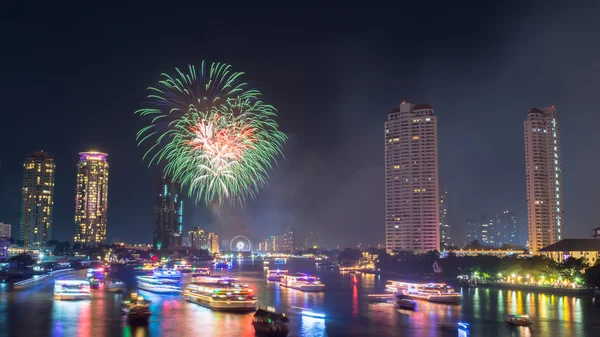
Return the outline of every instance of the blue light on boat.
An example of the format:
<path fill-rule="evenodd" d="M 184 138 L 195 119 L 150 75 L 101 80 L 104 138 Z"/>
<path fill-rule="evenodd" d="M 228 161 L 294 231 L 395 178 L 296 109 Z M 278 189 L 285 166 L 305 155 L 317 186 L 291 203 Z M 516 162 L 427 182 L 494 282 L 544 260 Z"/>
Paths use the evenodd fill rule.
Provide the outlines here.
<path fill-rule="evenodd" d="M 316 318 L 320 318 L 324 319 L 326 317 L 325 314 L 312 312 L 313 311 L 308 311 L 304 310 L 303 312 L 302 310 L 302 315 Z"/>
<path fill-rule="evenodd" d="M 458 322 L 458 327 L 461 329 L 469 330 L 467 329 L 469 329 L 469 325 L 468 323 Z"/>

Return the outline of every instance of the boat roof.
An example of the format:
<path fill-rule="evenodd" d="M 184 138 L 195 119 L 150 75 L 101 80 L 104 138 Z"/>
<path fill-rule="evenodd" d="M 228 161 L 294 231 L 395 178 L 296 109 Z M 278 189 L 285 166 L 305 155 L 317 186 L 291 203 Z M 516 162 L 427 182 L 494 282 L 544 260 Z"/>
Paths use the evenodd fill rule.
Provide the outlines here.
<path fill-rule="evenodd" d="M 390 280 L 387 282 L 393 283 L 397 283 L 409 285 L 420 286 L 447 286 L 447 284 L 445 283 L 415 283 L 411 282 L 399 281 Z"/>
<path fill-rule="evenodd" d="M 254 315 L 255 318 L 259 317 L 262 318 L 269 318 L 273 320 L 278 320 L 284 322 L 288 322 L 289 320 L 285 314 L 274 313 L 266 310 L 260 309 L 258 309 L 256 313 Z"/>

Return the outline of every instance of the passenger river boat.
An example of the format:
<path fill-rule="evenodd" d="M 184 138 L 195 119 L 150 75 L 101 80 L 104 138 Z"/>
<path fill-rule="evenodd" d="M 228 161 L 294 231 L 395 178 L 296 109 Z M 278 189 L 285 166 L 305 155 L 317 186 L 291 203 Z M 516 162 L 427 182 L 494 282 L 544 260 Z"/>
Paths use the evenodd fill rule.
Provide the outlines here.
<path fill-rule="evenodd" d="M 267 280 L 270 281 L 280 281 L 284 276 L 288 274 L 288 272 L 287 270 L 283 270 L 277 269 L 275 270 L 268 270 L 267 273 Z"/>
<path fill-rule="evenodd" d="M 303 291 L 323 291 L 325 286 L 318 277 L 303 273 L 299 273 L 295 276 L 288 275 L 284 275 L 281 279 L 279 285 L 285 287 Z"/>
<path fill-rule="evenodd" d="M 189 301 L 203 306 L 213 310 L 230 311 L 252 311 L 256 310 L 257 303 L 257 299 L 252 289 L 236 284 L 223 284 L 214 283 L 210 284 L 191 284 L 186 287 L 184 291 L 184 298 Z"/>
<path fill-rule="evenodd" d="M 254 327 L 256 335 L 260 336 L 279 337 L 287 336 L 288 332 L 288 324 L 289 320 L 285 314 L 281 313 L 282 314 L 276 313 L 273 307 L 268 307 L 267 310 L 259 309 L 254 315 L 252 324 Z"/>
<path fill-rule="evenodd" d="M 90 285 L 89 281 L 85 280 L 56 280 L 54 284 L 54 299 L 61 300 L 67 300 L 90 299 Z"/>
<path fill-rule="evenodd" d="M 138 276 L 137 278 L 138 288 L 144 290 L 156 293 L 169 294 L 173 294 L 182 292 L 178 284 L 178 281 L 174 280 L 166 279 L 156 278 L 152 276 Z"/>
<path fill-rule="evenodd" d="M 400 297 L 413 299 L 424 300 L 435 303 L 450 303 L 452 304 L 459 303 L 461 299 L 461 294 L 455 292 L 453 288 L 444 283 L 427 283 L 423 284 L 415 283 L 410 283 L 398 281 L 388 281 L 386 285 L 386 291 L 396 294 Z"/>

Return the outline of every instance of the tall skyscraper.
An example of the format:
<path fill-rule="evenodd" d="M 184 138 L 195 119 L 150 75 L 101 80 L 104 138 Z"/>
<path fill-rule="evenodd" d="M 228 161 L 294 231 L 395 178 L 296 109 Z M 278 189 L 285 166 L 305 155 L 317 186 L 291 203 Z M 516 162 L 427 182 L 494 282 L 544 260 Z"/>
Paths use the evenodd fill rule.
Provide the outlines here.
<path fill-rule="evenodd" d="M 440 207 L 439 211 L 440 223 L 440 241 L 441 239 L 440 246 L 442 250 L 452 244 L 452 239 L 450 231 L 450 226 L 448 222 L 448 191 L 446 185 L 442 185 L 441 189 L 440 198 Z"/>
<path fill-rule="evenodd" d="M 480 228 L 480 220 L 466 219 L 465 222 L 465 235 L 466 239 L 465 244 L 468 244 L 475 240 L 479 241 L 481 244 L 480 237 L 481 233 Z"/>
<path fill-rule="evenodd" d="M 516 216 L 515 212 L 510 212 L 507 210 L 500 214 L 498 226 L 499 226 L 499 238 L 497 241 L 499 246 L 506 244 L 517 244 L 518 235 L 517 232 L 517 227 Z"/>
<path fill-rule="evenodd" d="M 219 235 L 215 233 L 209 232 L 208 235 L 208 251 L 212 254 L 216 254 L 220 252 L 219 237 Z"/>
<path fill-rule="evenodd" d="M 480 238 L 479 240 L 481 244 L 492 246 L 496 246 L 497 244 L 496 240 L 498 237 L 498 218 L 497 214 L 488 212 L 483 212 L 481 216 L 480 234 Z"/>
<path fill-rule="evenodd" d="M 289 253 L 289 254 L 293 253 L 295 249 L 294 244 L 294 235 L 291 226 L 286 226 L 286 229 L 283 236 L 283 243 L 281 249 L 283 253 Z"/>
<path fill-rule="evenodd" d="M 535 253 L 541 249 L 562 239 L 564 233 L 562 189 L 562 175 L 560 151 L 560 130 L 555 107 L 551 106 L 541 109 L 533 108 L 529 111 L 527 119 L 524 123 L 526 166 L 527 200 L 528 210 L 528 242 L 530 251 Z"/>
<path fill-rule="evenodd" d="M 440 222 L 439 209 L 437 119 L 431 106 L 427 104 L 415 105 L 404 101 L 399 107 L 391 111 L 385 124 L 385 158 L 386 222 L 386 252 L 391 253 L 395 250 L 402 251 L 425 252 L 432 250 L 440 250 Z"/>
<path fill-rule="evenodd" d="M 43 245 L 52 238 L 52 218 L 54 199 L 54 195 L 55 165 L 53 157 L 42 151 L 37 151 L 26 157 L 24 164 L 24 174 L 23 183 L 21 191 L 21 204 L 20 235 L 25 247 Z"/>
<path fill-rule="evenodd" d="M 188 232 L 188 237 L 190 242 L 190 246 L 195 249 L 208 249 L 208 233 L 198 227 L 195 227 L 194 229 Z"/>
<path fill-rule="evenodd" d="M 6 224 L 2 222 L 0 222 L 0 238 L 4 238 L 9 239 L 11 238 L 11 227 L 13 227 L 9 224 Z"/>
<path fill-rule="evenodd" d="M 108 172 L 109 166 L 107 160 L 107 154 L 98 152 L 81 152 L 77 168 L 77 176 L 75 210 L 75 218 L 76 232 L 74 238 L 74 242 L 84 245 L 95 245 L 102 244 L 106 240 L 108 181 Z"/>
<path fill-rule="evenodd" d="M 162 176 L 157 179 L 157 185 L 155 207 L 155 225 L 153 235 L 153 244 L 156 249 L 167 249 L 174 246 L 182 246 L 183 201 L 180 198 L 180 186 L 169 177 Z"/>

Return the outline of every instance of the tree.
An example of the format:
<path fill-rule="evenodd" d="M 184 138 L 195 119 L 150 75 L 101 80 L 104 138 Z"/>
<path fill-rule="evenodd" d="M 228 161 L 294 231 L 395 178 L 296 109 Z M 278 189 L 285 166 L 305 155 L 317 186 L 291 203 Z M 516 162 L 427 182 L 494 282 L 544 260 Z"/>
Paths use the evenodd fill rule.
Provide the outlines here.
<path fill-rule="evenodd" d="M 25 253 L 22 253 L 20 254 L 11 258 L 10 257 L 10 261 L 20 262 L 26 265 L 31 265 L 35 263 L 35 260 L 29 254 Z"/>

